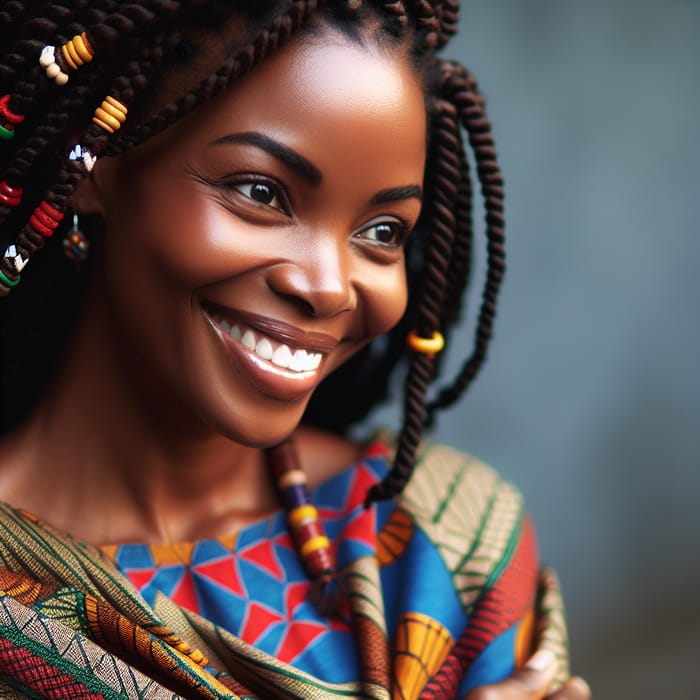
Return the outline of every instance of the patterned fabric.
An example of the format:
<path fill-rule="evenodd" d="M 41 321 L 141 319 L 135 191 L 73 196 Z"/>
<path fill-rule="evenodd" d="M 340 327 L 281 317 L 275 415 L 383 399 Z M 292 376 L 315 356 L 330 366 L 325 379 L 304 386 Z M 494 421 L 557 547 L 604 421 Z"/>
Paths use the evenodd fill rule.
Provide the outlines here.
<path fill-rule="evenodd" d="M 335 616 L 323 617 L 307 599 L 310 584 L 294 551 L 281 512 L 246 527 L 230 537 L 169 546 L 131 544 L 94 549 L 8 506 L 0 506 L 0 697 L 69 698 L 405 698 L 461 698 L 470 688 L 500 680 L 525 659 L 537 638 L 560 658 L 560 681 L 567 676 L 566 630 L 556 580 L 551 572 L 538 573 L 535 540 L 519 494 L 491 470 L 470 457 L 444 446 L 424 445 L 412 480 L 400 499 L 363 509 L 367 488 L 387 474 L 389 454 L 385 446 L 377 442 L 360 462 L 316 488 L 311 494 L 336 552 L 346 604 Z"/>

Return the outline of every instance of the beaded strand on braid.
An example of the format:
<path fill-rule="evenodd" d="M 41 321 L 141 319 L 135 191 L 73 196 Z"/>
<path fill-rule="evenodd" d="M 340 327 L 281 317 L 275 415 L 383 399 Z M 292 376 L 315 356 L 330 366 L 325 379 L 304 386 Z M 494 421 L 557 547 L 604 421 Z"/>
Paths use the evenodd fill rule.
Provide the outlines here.
<path fill-rule="evenodd" d="M 145 87 L 148 76 L 154 72 L 162 57 L 162 37 L 153 47 L 143 50 L 139 61 L 131 61 L 127 66 L 127 75 L 118 77 L 113 83 L 112 91 L 95 110 L 92 121 L 82 139 L 82 144 L 72 151 L 63 170 L 59 172 L 55 185 L 32 215 L 28 224 L 19 233 L 14 243 L 7 247 L 5 255 L 0 264 L 0 296 L 6 296 L 19 282 L 19 274 L 31 257 L 43 247 L 46 238 L 50 237 L 66 211 L 69 199 L 83 178 L 92 168 L 96 159 L 104 152 L 110 136 L 118 131 L 126 119 L 127 108 L 137 93 Z"/>

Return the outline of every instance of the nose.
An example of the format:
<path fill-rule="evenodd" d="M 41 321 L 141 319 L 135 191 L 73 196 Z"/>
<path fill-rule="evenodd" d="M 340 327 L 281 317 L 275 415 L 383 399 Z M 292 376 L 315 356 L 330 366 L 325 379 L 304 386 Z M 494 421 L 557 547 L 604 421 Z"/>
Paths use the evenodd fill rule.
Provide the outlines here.
<path fill-rule="evenodd" d="M 356 292 L 352 279 L 352 252 L 349 248 L 347 239 L 340 241 L 328 236 L 314 236 L 313 242 L 298 245 L 282 260 L 271 266 L 267 273 L 267 282 L 270 288 L 296 306 L 306 315 L 320 318 L 333 316 L 353 309 L 356 304 Z"/>

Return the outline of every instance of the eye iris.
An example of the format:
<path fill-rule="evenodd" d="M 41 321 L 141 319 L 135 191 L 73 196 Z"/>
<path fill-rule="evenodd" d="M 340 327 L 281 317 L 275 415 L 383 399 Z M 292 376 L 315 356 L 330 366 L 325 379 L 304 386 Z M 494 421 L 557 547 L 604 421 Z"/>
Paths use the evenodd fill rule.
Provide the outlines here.
<path fill-rule="evenodd" d="M 262 183 L 256 183 L 251 188 L 250 195 L 253 200 L 265 204 L 270 204 L 274 199 L 275 195 L 271 187 Z"/>
<path fill-rule="evenodd" d="M 393 241 L 394 237 L 394 233 L 393 229 L 390 225 L 386 224 L 380 224 L 376 226 L 376 239 L 383 243 L 389 243 Z"/>

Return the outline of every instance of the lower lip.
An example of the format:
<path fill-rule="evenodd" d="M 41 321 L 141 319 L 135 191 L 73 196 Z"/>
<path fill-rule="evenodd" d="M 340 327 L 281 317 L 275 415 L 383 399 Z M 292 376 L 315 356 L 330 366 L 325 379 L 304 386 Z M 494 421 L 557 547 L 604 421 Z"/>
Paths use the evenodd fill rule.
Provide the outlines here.
<path fill-rule="evenodd" d="M 254 387 L 266 396 L 283 401 L 297 401 L 308 396 L 317 386 L 320 375 L 320 368 L 316 370 L 303 372 L 289 372 L 265 360 L 226 333 L 205 313 L 206 318 L 222 340 L 230 355 L 238 365 L 242 367 Z"/>

